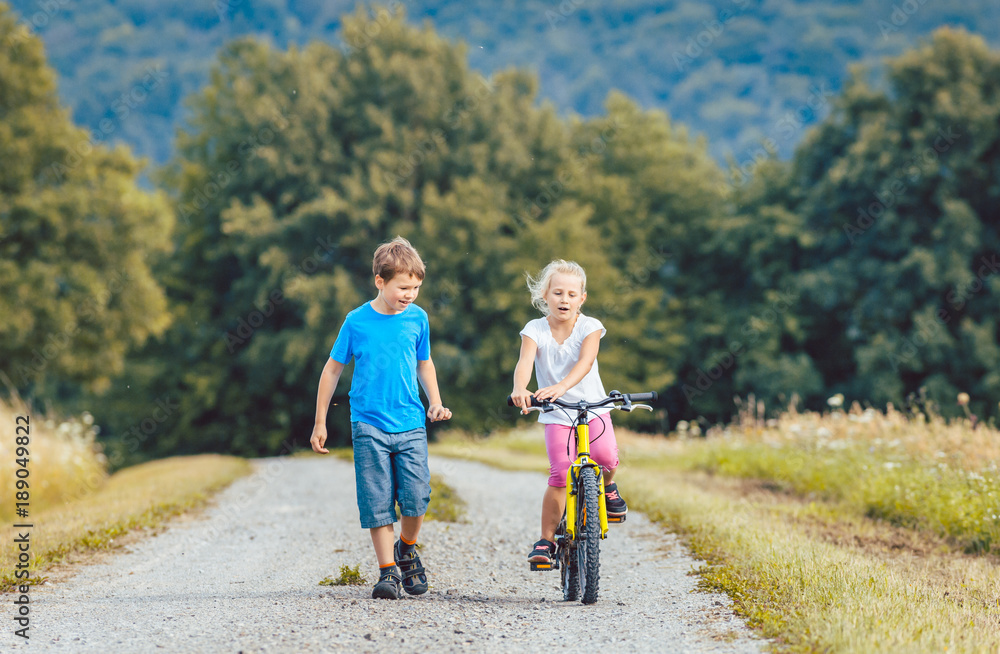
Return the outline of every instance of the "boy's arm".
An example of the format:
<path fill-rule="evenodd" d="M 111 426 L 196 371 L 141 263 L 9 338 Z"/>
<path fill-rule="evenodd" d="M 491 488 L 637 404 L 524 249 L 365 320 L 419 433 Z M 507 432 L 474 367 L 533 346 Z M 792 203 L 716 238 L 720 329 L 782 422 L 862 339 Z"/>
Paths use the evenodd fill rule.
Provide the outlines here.
<path fill-rule="evenodd" d="M 330 452 L 324 446 L 328 436 L 326 422 L 330 402 L 335 391 L 344 368 L 345 364 L 329 358 L 321 374 L 317 395 L 317 401 L 314 427 L 310 441 L 313 450 L 318 453 L 326 453 Z"/>
<path fill-rule="evenodd" d="M 537 351 L 536 341 L 523 334 L 519 359 L 513 374 L 513 389 L 511 395 L 513 403 L 522 409 L 523 414 L 527 413 L 526 407 L 530 406 L 532 394 L 526 389 L 530 382 L 533 368 L 534 357 Z"/>
<path fill-rule="evenodd" d="M 417 361 L 417 375 L 420 383 L 429 402 L 427 413 L 428 418 L 432 421 L 446 420 L 452 418 L 452 412 L 443 406 L 436 378 L 436 370 L 432 360 L 429 357 L 426 361 Z"/>
<path fill-rule="evenodd" d="M 580 356 L 578 361 L 563 380 L 556 384 L 539 390 L 534 396 L 539 399 L 557 399 L 581 381 L 591 369 L 598 354 L 601 335 L 600 329 L 586 336 L 581 346 Z"/>

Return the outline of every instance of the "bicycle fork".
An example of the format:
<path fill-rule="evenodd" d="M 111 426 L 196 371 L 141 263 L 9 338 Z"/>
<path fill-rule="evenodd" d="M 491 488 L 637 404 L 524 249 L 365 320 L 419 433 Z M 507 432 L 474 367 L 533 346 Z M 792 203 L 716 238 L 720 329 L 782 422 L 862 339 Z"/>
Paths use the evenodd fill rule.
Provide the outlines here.
<path fill-rule="evenodd" d="M 577 500 L 579 484 L 577 480 L 580 474 L 596 474 L 598 485 L 598 512 L 600 524 L 600 538 L 605 540 L 608 529 L 608 523 L 603 475 L 600 466 L 589 459 L 589 425 L 583 420 L 577 427 L 577 458 L 567 471 L 567 487 L 566 532 L 568 537 L 575 541 L 579 537 L 576 533 L 577 509 Z M 591 518 L 585 513 L 593 508 L 584 506 L 584 521 Z"/>

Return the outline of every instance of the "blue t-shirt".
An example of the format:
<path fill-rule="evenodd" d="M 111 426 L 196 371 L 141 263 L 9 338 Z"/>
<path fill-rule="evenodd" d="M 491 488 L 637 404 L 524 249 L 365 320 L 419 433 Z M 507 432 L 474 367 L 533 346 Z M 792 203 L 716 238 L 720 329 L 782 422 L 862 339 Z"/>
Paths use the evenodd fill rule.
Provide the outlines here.
<path fill-rule="evenodd" d="M 369 302 L 348 313 L 329 356 L 346 365 L 354 357 L 355 365 L 350 393 L 351 416 L 352 422 L 365 422 L 389 433 L 398 433 L 425 426 L 425 410 L 420 399 L 416 369 L 417 361 L 430 360 L 429 327 L 426 311 L 413 303 L 400 314 L 382 314 L 373 309 Z"/>

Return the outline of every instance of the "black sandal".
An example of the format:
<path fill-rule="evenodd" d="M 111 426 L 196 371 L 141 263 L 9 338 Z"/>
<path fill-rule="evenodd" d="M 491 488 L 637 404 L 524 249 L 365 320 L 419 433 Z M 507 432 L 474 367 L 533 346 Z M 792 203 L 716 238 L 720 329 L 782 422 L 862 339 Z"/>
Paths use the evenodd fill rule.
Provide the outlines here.
<path fill-rule="evenodd" d="M 429 586 L 424 568 L 414 546 L 407 554 L 401 554 L 400 549 L 402 541 L 397 539 L 394 548 L 394 557 L 402 575 L 402 587 L 409 595 L 419 595 L 427 592 Z"/>
<path fill-rule="evenodd" d="M 372 597 L 376 599 L 399 599 L 400 593 L 401 577 L 396 567 L 394 566 L 381 571 L 379 580 L 375 585 L 372 592 Z"/>

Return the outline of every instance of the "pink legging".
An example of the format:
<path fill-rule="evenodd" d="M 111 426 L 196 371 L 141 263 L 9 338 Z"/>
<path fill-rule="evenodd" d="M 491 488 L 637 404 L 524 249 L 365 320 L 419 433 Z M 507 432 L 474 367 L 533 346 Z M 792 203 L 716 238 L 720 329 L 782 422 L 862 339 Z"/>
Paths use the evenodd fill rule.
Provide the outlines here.
<path fill-rule="evenodd" d="M 562 488 L 566 486 L 566 477 L 570 464 L 577 456 L 576 430 L 564 425 L 554 424 L 545 424 L 546 448 L 550 464 L 549 486 Z M 608 471 L 614 469 L 619 465 L 618 448 L 609 413 L 604 413 L 589 421 L 590 452 L 592 459 Z M 569 440 L 569 453 L 567 456 L 567 440 Z"/>

